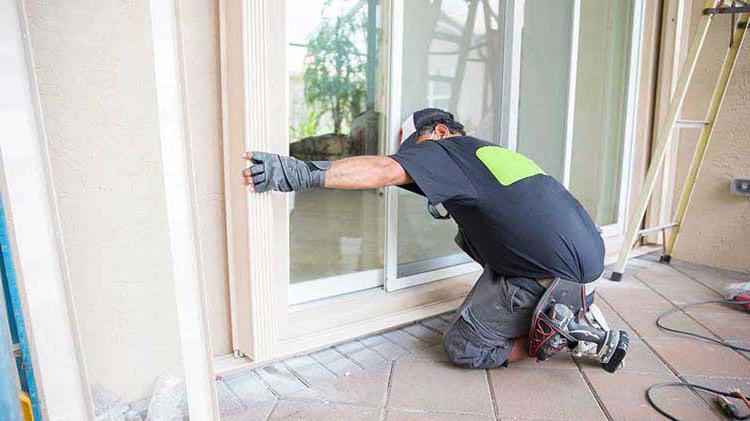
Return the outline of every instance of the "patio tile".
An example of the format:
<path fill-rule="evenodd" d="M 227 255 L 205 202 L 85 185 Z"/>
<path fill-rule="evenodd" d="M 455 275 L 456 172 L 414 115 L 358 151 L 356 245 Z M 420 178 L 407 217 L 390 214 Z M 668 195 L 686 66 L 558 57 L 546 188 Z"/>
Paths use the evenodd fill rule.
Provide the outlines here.
<path fill-rule="evenodd" d="M 394 343 L 385 339 L 386 338 L 379 337 L 380 339 L 376 341 L 368 341 L 367 346 L 379 355 L 388 361 L 397 359 L 409 354 L 409 351 Z M 361 341 L 365 344 L 365 339 Z"/>
<path fill-rule="evenodd" d="M 308 388 L 298 379 L 281 363 L 277 363 L 272 365 L 260 368 L 256 370 L 259 376 L 280 396 L 287 395 Z"/>
<path fill-rule="evenodd" d="M 627 320 L 629 315 L 639 314 L 644 311 L 651 312 L 662 312 L 672 309 L 674 306 L 651 290 L 644 287 L 644 289 L 620 290 L 605 290 L 599 292 L 610 305 L 615 310 L 624 318 Z"/>
<path fill-rule="evenodd" d="M 450 421 L 454 420 L 467 421 L 490 421 L 495 419 L 493 417 L 470 414 L 447 413 L 429 412 L 404 411 L 394 410 L 388 410 L 386 416 L 386 421 Z"/>
<path fill-rule="evenodd" d="M 448 362 L 449 360 L 446 353 L 445 353 L 441 344 L 438 344 L 424 349 L 420 349 L 412 351 L 411 353 L 400 358 L 399 361 L 410 360 L 423 360 L 439 362 Z"/>
<path fill-rule="evenodd" d="M 750 393 L 750 378 L 713 377 L 695 376 L 686 376 L 686 380 L 691 383 L 699 384 L 720 390 L 731 391 L 738 389 L 746 395 Z M 705 400 L 709 402 L 714 402 L 715 395 L 698 389 L 695 389 L 697 393 L 704 397 Z M 739 406 L 742 413 L 747 414 L 748 412 L 741 401 L 729 399 Z M 719 413 L 719 409 L 714 409 L 714 412 Z"/>
<path fill-rule="evenodd" d="M 404 360 L 396 362 L 391 381 L 391 389 L 389 395 L 388 408 L 424 411 L 456 412 L 485 415 L 492 415 L 493 411 L 485 370 L 473 370 L 457 368 L 448 364 L 425 361 Z"/>
<path fill-rule="evenodd" d="M 373 335 L 363 338 L 359 339 L 359 343 L 363 344 L 364 346 L 371 347 L 388 341 L 381 335 Z"/>
<path fill-rule="evenodd" d="M 260 379 L 258 374 L 254 371 L 248 371 L 240 374 L 224 377 L 223 380 L 230 389 L 245 403 L 256 401 L 266 401 L 275 399 L 275 397 L 268 389 L 264 382 Z"/>
<path fill-rule="evenodd" d="M 302 356 L 283 361 L 285 365 L 305 381 L 309 385 L 315 385 L 327 382 L 335 379 L 336 375 L 334 374 L 312 358 L 308 356 Z"/>
<path fill-rule="evenodd" d="M 291 399 L 314 400 L 318 401 L 344 403 L 349 404 L 374 408 L 381 408 L 385 406 L 390 372 L 390 365 L 377 369 L 363 370 L 347 377 L 338 378 L 334 381 L 324 384 L 289 395 L 285 398 Z"/>
<path fill-rule="evenodd" d="M 451 312 L 449 313 L 445 313 L 439 316 L 442 319 L 446 322 L 448 323 L 451 321 L 455 314 L 455 312 Z"/>
<path fill-rule="evenodd" d="M 651 337 L 675 337 L 675 334 L 659 328 L 656 324 L 657 318 L 664 313 L 660 312 L 643 311 L 641 313 L 624 316 L 627 323 L 632 326 L 636 334 L 642 338 Z M 670 315 L 662 319 L 665 326 L 690 332 L 708 336 L 715 336 L 694 320 L 682 313 L 678 312 Z"/>
<path fill-rule="evenodd" d="M 750 281 L 750 274 L 697 265 L 687 262 L 678 260 L 672 262 L 672 266 L 677 270 L 703 284 L 721 293 L 726 285 L 738 282 L 746 282 Z"/>
<path fill-rule="evenodd" d="M 353 352 L 361 349 L 365 347 L 360 341 L 356 340 L 333 346 L 336 350 L 343 354 L 349 354 Z"/>
<path fill-rule="evenodd" d="M 750 362 L 738 353 L 721 346 L 701 340 L 686 338 L 646 338 L 645 340 L 673 367 L 682 374 L 737 377 L 750 377 Z"/>
<path fill-rule="evenodd" d="M 564 351 L 559 354 L 545 361 L 540 362 L 533 358 L 527 358 L 521 361 L 510 363 L 509 369 L 558 369 L 579 370 L 570 353 Z M 497 370 L 503 370 L 501 368 Z"/>
<path fill-rule="evenodd" d="M 423 325 L 440 333 L 444 331 L 447 325 L 446 321 L 439 317 L 432 317 L 434 318 L 427 319 L 420 322 Z"/>
<path fill-rule="evenodd" d="M 736 340 L 741 340 L 750 338 L 750 313 L 743 311 L 737 310 L 733 312 L 694 312 L 689 310 L 691 315 L 703 325 L 723 339 Z"/>
<path fill-rule="evenodd" d="M 401 330 L 392 331 L 383 333 L 383 336 L 387 339 L 405 349 L 411 351 L 413 350 L 425 348 L 431 345 L 423 341 L 412 335 Z"/>
<path fill-rule="evenodd" d="M 371 349 L 366 347 L 363 347 L 345 354 L 346 356 L 365 369 L 378 368 L 385 366 L 389 366 L 389 360 L 388 360 Z"/>
<path fill-rule="evenodd" d="M 605 415 L 601 410 L 579 371 L 575 370 L 547 369 L 543 370 L 527 369 L 520 369 L 512 367 L 508 369 L 498 369 L 490 371 L 492 387 L 494 392 L 499 418 L 571 419 L 588 420 L 605 419 Z"/>
<path fill-rule="evenodd" d="M 322 402 L 306 402 L 298 401 L 280 400 L 271 414 L 269 420 L 318 420 L 322 421 L 337 420 L 357 421 L 362 420 L 371 420 L 376 421 L 380 420 L 382 409 L 365 408 L 347 405 Z"/>
<path fill-rule="evenodd" d="M 314 359 L 329 370 L 340 377 L 350 375 L 363 369 L 342 354 L 332 348 L 328 348 L 309 355 Z"/>
<path fill-rule="evenodd" d="M 402 330 L 423 341 L 428 345 L 433 345 L 441 343 L 441 335 L 433 330 L 429 329 L 421 324 L 413 324 L 403 328 Z"/>
<path fill-rule="evenodd" d="M 682 277 L 677 281 L 651 283 L 650 287 L 667 299 L 676 305 L 683 305 L 692 302 L 714 300 L 723 298 L 714 291 L 701 285 L 686 277 Z"/>
<path fill-rule="evenodd" d="M 750 340 L 728 340 L 727 342 L 733 345 L 738 346 L 744 347 L 746 349 L 750 349 Z M 746 356 L 746 358 L 750 359 L 750 351 L 737 351 Z"/>
<path fill-rule="evenodd" d="M 226 414 L 222 411 L 221 415 L 221 421 L 264 421 L 268 419 L 268 416 L 273 409 L 276 403 L 276 400 L 269 400 L 271 401 L 259 402 L 254 402 L 247 405 L 247 409 L 236 413 L 230 413 Z"/>
<path fill-rule="evenodd" d="M 594 388 L 600 400 L 610 415 L 614 420 L 663 419 L 663 417 L 651 407 L 646 398 L 646 389 L 655 384 L 678 380 L 671 374 L 663 373 L 659 374 L 653 373 L 645 374 L 619 371 L 613 374 L 602 371 L 585 372 L 587 377 Z M 673 388 L 667 388 L 656 392 L 655 396 L 659 404 L 668 412 L 681 420 L 703 420 L 716 419 L 710 409 L 697 397 L 687 389 Z"/>
<path fill-rule="evenodd" d="M 224 379 L 218 377 L 216 384 L 217 399 L 221 415 L 223 416 L 227 416 L 243 412 L 248 409 L 247 406 L 234 392 L 226 383 Z"/>

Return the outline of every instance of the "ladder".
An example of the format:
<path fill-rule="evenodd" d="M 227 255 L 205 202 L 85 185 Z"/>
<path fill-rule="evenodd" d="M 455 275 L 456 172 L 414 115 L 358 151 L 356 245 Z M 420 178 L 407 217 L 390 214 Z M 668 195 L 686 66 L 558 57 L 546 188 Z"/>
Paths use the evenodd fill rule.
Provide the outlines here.
<path fill-rule="evenodd" d="M 644 187 L 639 196 L 637 204 L 628 222 L 625 239 L 616 264 L 609 279 L 620 282 L 632 248 L 640 236 L 652 232 L 661 231 L 664 236 L 663 254 L 660 259 L 661 263 L 669 264 L 676 241 L 705 157 L 706 151 L 711 139 L 717 115 L 721 107 L 736 60 L 747 30 L 750 13 L 750 4 L 743 1 L 734 1 L 730 3 L 719 0 L 707 0 L 704 5 L 704 10 L 690 44 L 685 62 L 682 66 L 675 91 L 671 99 L 666 116 L 660 123 L 655 150 L 644 181 Z M 640 230 L 640 226 L 657 181 L 657 176 L 662 167 L 670 145 L 673 129 L 678 124 L 702 128 L 679 200 L 673 222 L 664 226 Z M 713 18 L 719 14 L 732 14 L 732 30 L 730 45 L 723 62 L 716 85 L 713 92 L 705 121 L 687 121 L 678 120 L 697 62 Z M 671 230 L 669 236 L 665 235 L 667 230 Z"/>

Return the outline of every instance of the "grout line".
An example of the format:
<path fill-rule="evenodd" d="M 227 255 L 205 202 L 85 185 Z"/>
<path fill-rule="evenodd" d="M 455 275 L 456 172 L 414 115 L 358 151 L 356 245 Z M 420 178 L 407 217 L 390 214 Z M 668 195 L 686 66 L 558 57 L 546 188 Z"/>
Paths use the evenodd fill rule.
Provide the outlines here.
<path fill-rule="evenodd" d="M 418 324 L 429 330 L 430 330 L 440 335 L 444 334 L 443 333 L 442 331 L 438 331 L 438 330 L 422 323 L 423 321 L 424 320 L 420 321 L 419 320 Z"/>
<path fill-rule="evenodd" d="M 273 405 L 266 418 L 266 421 L 270 420 L 273 414 L 277 408 L 279 401 L 279 399 L 277 399 L 273 404 Z"/>
<path fill-rule="evenodd" d="M 573 361 L 584 380 L 589 390 L 593 396 L 601 410 L 609 421 L 613 421 L 614 419 L 593 385 L 588 377 L 582 368 L 580 363 L 573 357 Z"/>
<path fill-rule="evenodd" d="M 303 384 L 303 385 L 309 389 L 313 389 L 312 388 L 311 384 L 302 377 L 302 375 L 297 372 L 284 361 L 281 361 L 282 365 L 290 372 L 290 374 Z"/>
<path fill-rule="evenodd" d="M 340 377 L 340 376 L 328 367 L 323 362 L 319 360 L 311 353 L 312 354 L 308 354 L 309 357 L 328 371 L 332 373 L 336 378 Z M 333 347 L 329 348 L 335 351 L 336 351 Z"/>
<path fill-rule="evenodd" d="M 385 341 L 389 342 L 402 349 L 411 353 L 411 350 L 408 349 L 389 339 L 384 335 L 380 335 Z"/>
<path fill-rule="evenodd" d="M 358 367 L 363 370 L 365 370 L 365 367 L 361 365 L 357 362 L 352 359 L 345 354 L 336 347 L 332 347 L 333 350 L 337 353 L 341 355 L 344 359 L 348 360 Z"/>
<path fill-rule="evenodd" d="M 253 374 L 261 381 L 259 382 L 263 383 L 265 385 L 267 390 L 278 399 L 282 398 L 281 397 L 281 394 L 274 389 L 258 372 L 254 370 L 249 372 Z"/>
<path fill-rule="evenodd" d="M 408 335 L 418 340 L 424 344 L 429 345 L 431 345 L 428 341 L 409 332 L 403 328 L 399 329 L 399 330 Z M 411 325 L 407 325 L 406 327 L 419 324 L 420 323 L 414 323 Z"/>
<path fill-rule="evenodd" d="M 392 360 L 390 364 L 389 376 L 386 391 L 386 397 L 384 409 L 385 411 L 389 407 L 391 396 L 395 369 L 396 361 Z"/>
<path fill-rule="evenodd" d="M 493 387 L 491 375 L 489 370 L 485 369 L 486 376 L 490 394 L 491 401 L 493 408 L 493 412 L 495 420 L 498 421 L 500 420 L 499 410 L 496 396 Z"/>

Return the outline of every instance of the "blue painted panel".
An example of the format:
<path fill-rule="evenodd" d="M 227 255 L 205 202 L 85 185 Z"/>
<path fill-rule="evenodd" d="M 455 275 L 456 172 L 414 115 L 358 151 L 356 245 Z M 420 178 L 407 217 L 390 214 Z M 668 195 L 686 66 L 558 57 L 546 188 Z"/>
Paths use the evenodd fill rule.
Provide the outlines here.
<path fill-rule="evenodd" d="M 0 199 L 0 264 L 0 273 L 6 300 L 10 308 L 8 315 L 9 323 L 14 331 L 12 335 L 20 344 L 22 355 L 19 370 L 19 375 L 22 386 L 27 386 L 23 389 L 28 393 L 32 403 L 35 421 L 42 420 L 41 407 L 37 389 L 34 379 L 29 343 L 24 322 L 23 309 L 14 270 L 4 208 L 2 201 Z"/>
<path fill-rule="evenodd" d="M 16 381 L 16 369 L 11 346 L 9 329 L 8 328 L 7 313 L 0 308 L 0 419 L 10 421 L 22 421 L 22 416 L 19 401 L 18 387 Z"/>

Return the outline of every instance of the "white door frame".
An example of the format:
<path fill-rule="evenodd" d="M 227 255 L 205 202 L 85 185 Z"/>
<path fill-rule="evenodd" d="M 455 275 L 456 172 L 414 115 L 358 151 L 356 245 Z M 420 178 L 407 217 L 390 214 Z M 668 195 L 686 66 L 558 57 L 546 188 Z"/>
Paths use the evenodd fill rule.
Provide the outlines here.
<path fill-rule="evenodd" d="M 53 186 L 48 144 L 41 109 L 26 17 L 22 2 L 14 0 L 0 0 L 0 61 L 2 65 L 0 76 L 0 159 L 0 191 L 5 209 L 14 267 L 22 300 L 35 379 L 44 417 L 48 419 L 94 419 L 93 401 L 81 341 L 60 225 L 56 196 Z"/>

